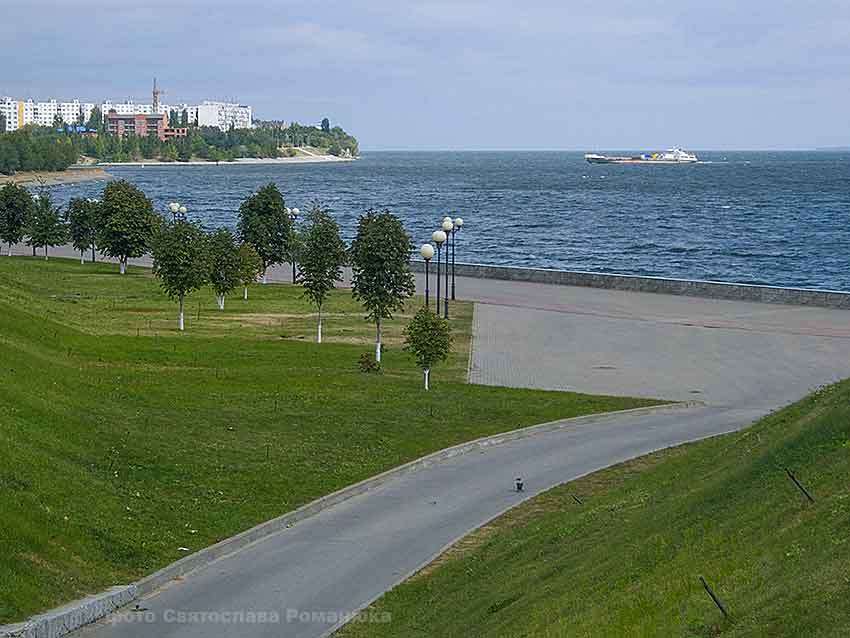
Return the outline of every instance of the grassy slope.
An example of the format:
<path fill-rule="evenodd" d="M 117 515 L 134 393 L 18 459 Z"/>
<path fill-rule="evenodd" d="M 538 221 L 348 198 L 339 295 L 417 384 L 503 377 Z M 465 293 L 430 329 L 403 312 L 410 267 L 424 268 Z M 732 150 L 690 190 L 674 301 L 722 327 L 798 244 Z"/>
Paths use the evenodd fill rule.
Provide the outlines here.
<path fill-rule="evenodd" d="M 291 286 L 253 287 L 250 300 L 229 299 L 225 313 L 218 311 L 209 290 L 193 296 L 188 303 L 187 334 L 176 334 L 176 305 L 165 299 L 146 270 L 133 269 L 122 278 L 113 265 L 81 266 L 72 260 L 0 259 L 0 455 L 0 623 L 19 620 L 34 612 L 116 583 L 128 582 L 182 556 L 179 546 L 195 550 L 334 490 L 434 450 L 475 437 L 562 417 L 641 405 L 643 401 L 465 385 L 471 305 L 455 305 L 458 348 L 447 365 L 434 370 L 433 392 L 422 392 L 420 375 L 398 346 L 402 317 L 388 325 L 384 375 L 366 375 L 357 370 L 358 355 L 371 350 L 372 332 L 348 293 L 340 290 L 328 304 L 324 345 L 310 343 L 314 327 L 310 309 Z"/>
<path fill-rule="evenodd" d="M 386 596 L 375 606 L 394 617 L 390 625 L 353 624 L 340 633 L 347 638 L 425 636 L 567 637 L 608 636 L 838 637 L 850 635 L 850 483 L 850 382 L 843 382 L 769 417 L 746 431 L 649 455 L 555 489 L 519 507 L 463 541 L 432 566 Z M 701 587 L 698 576 L 703 575 L 732 613 L 725 621 Z M 784 473 L 789 466 L 817 500 L 810 505 Z"/>

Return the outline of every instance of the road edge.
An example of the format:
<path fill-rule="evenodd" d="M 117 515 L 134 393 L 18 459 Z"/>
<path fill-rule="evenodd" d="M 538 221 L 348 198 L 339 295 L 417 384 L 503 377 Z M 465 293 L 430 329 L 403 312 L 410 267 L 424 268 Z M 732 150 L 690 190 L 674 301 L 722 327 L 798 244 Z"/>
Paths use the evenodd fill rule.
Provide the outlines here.
<path fill-rule="evenodd" d="M 591 424 L 597 421 L 632 414 L 649 414 L 662 411 L 691 409 L 706 406 L 702 401 L 687 401 L 585 415 L 548 422 L 487 436 L 436 451 L 326 495 L 289 512 L 204 548 L 128 585 L 116 585 L 104 591 L 36 615 L 25 621 L 12 625 L 0 626 L 0 638 L 40 638 L 44 636 L 58 638 L 105 617 L 120 608 L 152 594 L 169 583 L 286 529 L 329 508 L 381 486 L 390 481 L 464 454 L 501 444 L 570 427 Z"/>

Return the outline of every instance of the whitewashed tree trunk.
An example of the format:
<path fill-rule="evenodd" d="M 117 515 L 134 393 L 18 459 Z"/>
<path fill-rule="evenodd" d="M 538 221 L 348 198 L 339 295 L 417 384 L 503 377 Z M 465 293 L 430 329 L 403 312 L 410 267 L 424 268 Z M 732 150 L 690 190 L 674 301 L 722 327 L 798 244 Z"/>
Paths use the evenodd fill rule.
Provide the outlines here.
<path fill-rule="evenodd" d="M 81 265 L 85 264 L 85 251 L 83 250 L 81 250 L 81 262 L 80 260 Z"/>
<path fill-rule="evenodd" d="M 124 257 L 120 257 L 119 260 L 119 270 L 122 275 L 126 273 L 126 260 Z"/>
<path fill-rule="evenodd" d="M 375 359 L 377 363 L 381 363 L 381 324 L 379 320 L 376 324 L 376 342 Z"/>
<path fill-rule="evenodd" d="M 48 247 L 46 244 L 44 247 L 44 258 L 46 262 L 48 259 Z"/>
<path fill-rule="evenodd" d="M 225 296 L 223 295 L 217 295 L 217 302 L 220 310 L 224 309 Z"/>
<path fill-rule="evenodd" d="M 8 248 L 8 256 L 11 257 L 12 255 L 12 245 L 13 244 L 9 243 Z"/>
<path fill-rule="evenodd" d="M 429 386 L 430 368 L 425 368 L 424 371 L 424 386 L 426 391 L 430 390 Z"/>
<path fill-rule="evenodd" d="M 319 309 L 318 323 L 317 336 L 317 343 L 321 344 L 322 342 L 322 317 L 321 306 Z"/>
<path fill-rule="evenodd" d="M 179 298 L 179 331 L 184 331 L 184 297 L 181 295 Z"/>
<path fill-rule="evenodd" d="M 267 269 L 264 269 L 261 280 L 261 282 L 263 285 L 267 284 Z"/>
<path fill-rule="evenodd" d="M 248 300 L 248 286 L 244 286 L 243 294 L 243 298 L 244 300 Z"/>

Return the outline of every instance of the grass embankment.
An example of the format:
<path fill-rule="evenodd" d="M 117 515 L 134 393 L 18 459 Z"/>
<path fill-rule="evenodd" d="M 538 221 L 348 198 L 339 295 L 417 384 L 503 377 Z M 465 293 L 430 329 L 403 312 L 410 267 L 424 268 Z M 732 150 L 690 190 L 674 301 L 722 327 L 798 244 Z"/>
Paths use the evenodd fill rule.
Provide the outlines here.
<path fill-rule="evenodd" d="M 553 489 L 519 507 L 465 539 L 427 569 L 377 602 L 378 610 L 391 612 L 393 621 L 386 625 L 353 624 L 340 633 L 347 638 L 496 636 L 503 637 L 659 637 L 663 636 L 842 637 L 850 633 L 850 382 L 842 382 L 765 419 L 748 430 L 652 454 Z M 702 574 L 731 613 L 727 620 L 714 605 L 697 578 Z M 816 498 L 810 504 L 784 472 L 787 466 Z"/>
<path fill-rule="evenodd" d="M 399 347 L 404 315 L 387 325 L 383 375 L 365 374 L 357 369 L 358 356 L 371 350 L 373 332 L 347 291 L 338 291 L 326 306 L 325 344 L 313 344 L 315 316 L 294 286 L 274 285 L 252 287 L 249 301 L 231 297 L 222 313 L 207 289 L 187 300 L 187 334 L 176 333 L 176 304 L 165 299 L 148 270 L 131 268 L 122 278 L 114 265 L 81 265 L 71 259 L 0 258 L 0 453 L 0 623 L 20 620 L 32 613 L 117 583 L 126 583 L 183 556 L 180 546 L 194 551 L 332 491 L 432 451 L 476 437 L 557 418 L 644 405 L 646 401 L 466 385 L 465 380 L 472 310 L 469 304 L 453 305 L 457 349 L 447 364 L 434 370 L 431 393 L 422 391 L 420 374 Z"/>

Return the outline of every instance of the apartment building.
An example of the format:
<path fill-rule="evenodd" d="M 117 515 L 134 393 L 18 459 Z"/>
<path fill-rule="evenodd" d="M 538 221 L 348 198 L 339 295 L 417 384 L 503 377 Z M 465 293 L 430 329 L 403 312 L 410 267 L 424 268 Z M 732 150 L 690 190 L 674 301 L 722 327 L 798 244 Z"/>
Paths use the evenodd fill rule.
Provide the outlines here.
<path fill-rule="evenodd" d="M 235 103 L 212 101 L 204 101 L 200 105 L 180 104 L 171 106 L 157 102 L 156 113 L 151 103 L 141 103 L 128 100 L 121 102 L 103 101 L 98 104 L 91 102 L 82 102 L 78 99 L 62 102 L 52 98 L 46 101 L 18 100 L 10 97 L 0 98 L 0 110 L 6 118 L 6 131 L 12 131 L 30 124 L 52 127 L 59 117 L 64 124 L 84 124 L 89 121 L 95 106 L 99 106 L 105 123 L 109 112 L 122 116 L 149 115 L 167 115 L 174 110 L 181 116 L 185 111 L 188 124 L 216 127 L 224 131 L 234 128 L 253 128 L 252 107 Z M 128 119 L 126 126 L 130 126 Z"/>

